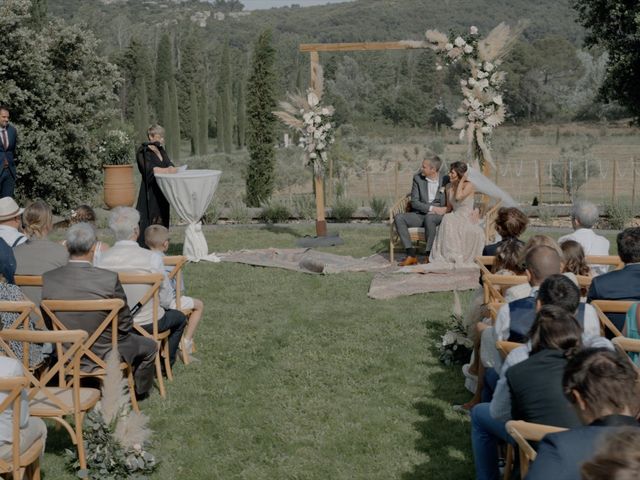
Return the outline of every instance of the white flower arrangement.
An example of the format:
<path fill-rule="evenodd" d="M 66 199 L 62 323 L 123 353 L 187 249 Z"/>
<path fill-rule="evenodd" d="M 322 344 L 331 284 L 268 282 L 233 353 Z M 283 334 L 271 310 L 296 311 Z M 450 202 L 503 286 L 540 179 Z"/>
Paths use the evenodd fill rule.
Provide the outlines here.
<path fill-rule="evenodd" d="M 479 39 L 479 29 L 475 26 L 471 26 L 467 35 L 446 35 L 436 30 L 426 30 L 426 41 L 419 46 L 432 48 L 445 65 L 461 62 L 465 63 L 470 74 L 468 78 L 460 81 L 463 98 L 458 111 L 461 115 L 452 127 L 460 129 L 460 140 L 467 139 L 470 157 L 474 157 L 481 166 L 485 160 L 495 167 L 485 136 L 491 135 L 493 129 L 504 122 L 507 111 L 503 101 L 501 90 L 505 80 L 505 72 L 499 70 L 502 60 L 514 45 L 517 38 L 526 26 L 522 23 L 513 29 L 503 23 L 496 27 L 483 39 Z M 442 70 L 443 65 L 437 62 L 435 70 Z M 415 42 L 405 42 L 413 48 L 418 46 Z"/>
<path fill-rule="evenodd" d="M 323 91 L 323 79 L 321 66 L 317 65 L 316 75 L 316 85 L 308 90 L 306 96 L 298 94 L 288 94 L 289 101 L 279 103 L 282 111 L 273 112 L 284 124 L 300 133 L 299 146 L 303 148 L 309 164 L 313 166 L 315 177 L 323 178 L 328 159 L 328 150 L 335 140 L 334 127 L 331 121 L 334 111 L 333 106 L 323 106 L 321 102 Z"/>
<path fill-rule="evenodd" d="M 464 363 L 468 361 L 473 349 L 473 342 L 466 334 L 458 292 L 454 290 L 454 302 L 450 319 L 449 328 L 442 337 L 442 341 L 438 345 L 440 352 L 440 359 L 444 364 L 449 365 L 456 363 Z"/>

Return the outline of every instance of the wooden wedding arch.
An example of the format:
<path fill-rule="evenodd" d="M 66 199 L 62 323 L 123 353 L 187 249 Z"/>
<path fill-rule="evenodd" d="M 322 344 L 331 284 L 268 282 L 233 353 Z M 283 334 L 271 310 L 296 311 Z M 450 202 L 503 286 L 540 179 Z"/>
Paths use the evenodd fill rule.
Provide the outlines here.
<path fill-rule="evenodd" d="M 309 53 L 310 63 L 310 87 L 315 89 L 317 82 L 317 67 L 320 63 L 319 56 L 319 52 L 375 51 L 400 50 L 412 50 L 429 48 L 428 46 L 420 47 L 411 44 L 407 42 L 359 42 L 355 43 L 327 43 L 299 44 L 299 51 L 302 53 Z M 316 232 L 317 236 L 327 236 L 327 228 L 325 215 L 324 192 L 324 187 L 322 178 L 314 177 L 316 202 Z M 483 173 L 488 176 L 489 174 L 489 165 L 486 161 L 483 167 Z"/>

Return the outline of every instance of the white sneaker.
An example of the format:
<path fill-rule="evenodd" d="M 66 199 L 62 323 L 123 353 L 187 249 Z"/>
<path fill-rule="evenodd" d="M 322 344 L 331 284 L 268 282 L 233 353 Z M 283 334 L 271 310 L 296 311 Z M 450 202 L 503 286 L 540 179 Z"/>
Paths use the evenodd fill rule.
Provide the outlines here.
<path fill-rule="evenodd" d="M 465 377 L 465 382 L 464 384 L 466 389 L 470 391 L 471 393 L 475 393 L 476 391 L 478 379 L 477 376 L 469 373 L 470 364 L 466 364 L 462 366 L 462 372 Z"/>

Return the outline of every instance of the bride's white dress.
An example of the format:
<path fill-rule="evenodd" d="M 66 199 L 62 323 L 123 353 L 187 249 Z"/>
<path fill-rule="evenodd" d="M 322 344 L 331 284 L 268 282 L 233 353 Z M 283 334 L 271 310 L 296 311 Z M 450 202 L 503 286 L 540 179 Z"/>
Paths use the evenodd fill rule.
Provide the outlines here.
<path fill-rule="evenodd" d="M 454 192 L 451 188 L 448 193 L 449 201 L 453 208 L 452 212 L 445 214 L 437 231 L 429 259 L 430 263 L 443 264 L 472 264 L 477 256 L 481 255 L 485 244 L 485 238 L 483 228 L 477 223 L 478 219 L 474 215 L 473 207 L 474 203 L 474 196 L 470 195 L 460 202 L 456 201 Z"/>

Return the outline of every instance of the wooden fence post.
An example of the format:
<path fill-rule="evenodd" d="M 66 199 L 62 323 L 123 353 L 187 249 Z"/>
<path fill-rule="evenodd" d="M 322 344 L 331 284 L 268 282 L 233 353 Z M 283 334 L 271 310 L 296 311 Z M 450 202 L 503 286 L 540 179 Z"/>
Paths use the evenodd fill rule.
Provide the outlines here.
<path fill-rule="evenodd" d="M 616 182 L 617 184 L 617 169 L 618 163 L 617 159 L 614 159 L 613 162 L 612 184 L 611 200 L 612 204 L 615 204 Z"/>

